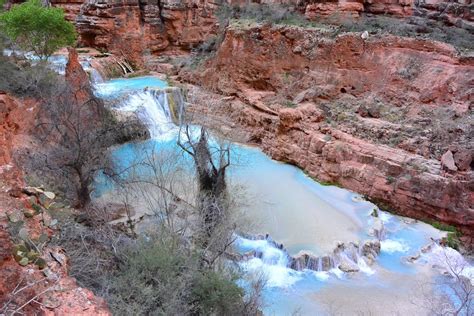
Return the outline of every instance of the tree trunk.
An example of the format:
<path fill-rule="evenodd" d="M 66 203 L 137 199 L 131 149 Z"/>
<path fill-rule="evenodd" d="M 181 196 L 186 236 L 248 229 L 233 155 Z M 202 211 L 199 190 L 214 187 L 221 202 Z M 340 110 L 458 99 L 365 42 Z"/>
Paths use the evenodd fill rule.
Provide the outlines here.
<path fill-rule="evenodd" d="M 90 182 L 87 178 L 83 176 L 81 171 L 77 169 L 76 170 L 77 174 L 78 172 L 79 180 L 79 185 L 77 191 L 77 200 L 76 208 L 83 208 L 87 206 L 91 201 L 89 188 Z"/>

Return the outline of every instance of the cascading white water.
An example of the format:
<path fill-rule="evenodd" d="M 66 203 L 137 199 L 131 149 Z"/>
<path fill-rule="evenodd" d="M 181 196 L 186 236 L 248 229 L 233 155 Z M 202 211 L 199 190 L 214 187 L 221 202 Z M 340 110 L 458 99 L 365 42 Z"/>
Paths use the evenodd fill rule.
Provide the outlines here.
<path fill-rule="evenodd" d="M 94 68 L 92 66 L 88 59 L 80 62 L 84 70 L 85 71 L 89 74 L 91 82 L 94 85 L 102 83 L 104 83 L 104 79 L 99 72 Z"/>
<path fill-rule="evenodd" d="M 177 136 L 178 128 L 172 118 L 172 114 L 170 110 L 167 92 L 163 90 L 158 90 L 151 89 L 138 92 L 136 92 L 128 96 L 118 107 L 119 110 L 126 111 L 135 112 L 143 123 L 148 127 L 151 137 L 165 141 L 171 140 Z"/>
<path fill-rule="evenodd" d="M 241 237 L 237 237 L 235 244 L 242 251 L 255 251 L 256 256 L 252 257 L 248 260 L 241 263 L 241 266 L 247 271 L 251 273 L 263 273 L 267 281 L 267 286 L 272 287 L 285 287 L 290 286 L 302 278 L 302 276 L 300 272 L 293 270 L 288 267 L 290 258 L 284 250 L 276 248 L 274 244 L 270 240 L 264 239 L 249 239 Z"/>

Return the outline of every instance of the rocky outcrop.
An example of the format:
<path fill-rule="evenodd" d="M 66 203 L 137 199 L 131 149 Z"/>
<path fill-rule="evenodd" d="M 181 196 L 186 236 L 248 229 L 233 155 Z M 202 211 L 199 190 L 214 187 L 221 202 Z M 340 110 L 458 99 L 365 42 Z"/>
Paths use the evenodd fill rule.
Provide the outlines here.
<path fill-rule="evenodd" d="M 1 312 L 7 315 L 22 313 L 30 315 L 42 314 L 47 315 L 69 314 L 82 315 L 88 314 L 101 315 L 110 315 L 104 300 L 96 297 L 91 291 L 80 287 L 74 279 L 68 276 L 68 266 L 67 259 L 59 248 L 43 247 L 41 254 L 29 251 L 28 255 L 40 255 L 43 262 L 39 263 L 17 262 L 18 256 L 25 254 L 20 252 L 21 239 L 29 238 L 39 245 L 44 242 L 39 240 L 49 239 L 55 232 L 47 223 L 51 224 L 51 217 L 46 213 L 39 214 L 32 208 L 33 202 L 41 203 L 28 189 L 24 187 L 23 174 L 13 157 L 15 152 L 21 147 L 28 146 L 28 134 L 35 125 L 33 120 L 36 112 L 36 102 L 27 100 L 20 101 L 4 93 L 0 93 L 0 248 L 0 300 Z"/>
<path fill-rule="evenodd" d="M 71 21 L 74 21 L 80 12 L 82 6 L 85 2 L 87 0 L 50 0 L 50 3 L 56 7 L 62 8 L 64 10 L 66 18 Z"/>
<path fill-rule="evenodd" d="M 145 56 L 168 50 L 188 50 L 202 42 L 217 30 L 215 11 L 219 5 L 213 1 L 201 1 L 189 0 L 180 2 L 164 0 L 125 0 L 117 1 L 95 0 L 86 0 L 74 20 L 80 37 L 79 41 L 83 45 L 108 50 L 119 56 L 125 56 L 129 61 L 133 62 L 138 66 L 142 64 Z"/>
<path fill-rule="evenodd" d="M 415 0 L 414 15 L 430 19 L 441 21 L 448 25 L 452 25 L 472 31 L 474 30 L 474 13 L 472 0 L 456 0 L 452 1 L 434 0 Z"/>
<path fill-rule="evenodd" d="M 77 51 L 73 48 L 68 48 L 68 61 L 66 65 L 65 78 L 69 86 L 71 94 L 74 95 L 74 98 L 77 104 L 83 104 L 94 98 L 91 85 L 87 74 L 84 70 L 81 64 L 80 64 Z"/>
<path fill-rule="evenodd" d="M 413 0 L 398 0 L 394 1 L 380 0 L 360 0 L 344 1 L 340 0 L 336 1 L 316 1 L 311 0 L 307 1 L 301 1 L 305 4 L 300 6 L 306 17 L 312 20 L 316 20 L 322 17 L 330 17 L 343 19 L 349 16 L 356 17 L 363 13 L 388 14 L 403 17 L 412 15 L 414 4 Z"/>
<path fill-rule="evenodd" d="M 36 102 L 32 100 L 25 100 L 21 102 L 15 98 L 1 91 L 0 92 L 0 186 L 5 185 L 16 188 L 22 185 L 22 174 L 17 167 L 14 155 L 15 149 L 25 144 L 28 140 L 24 134 L 34 128 L 34 117 L 36 113 Z"/>
<path fill-rule="evenodd" d="M 234 25 L 227 30 L 227 35 L 216 56 L 201 75 L 205 84 L 213 89 L 227 94 L 238 93 L 243 94 L 247 90 L 268 91 L 273 92 L 284 91 L 290 99 L 313 101 L 324 99 L 334 99 L 344 94 L 358 98 L 364 96 L 369 100 L 376 96 L 394 107 L 400 107 L 406 104 L 418 103 L 440 106 L 446 103 L 452 104 L 452 108 L 463 114 L 469 110 L 471 93 L 470 86 L 473 74 L 474 58 L 459 57 L 456 50 L 448 45 L 431 41 L 385 35 L 363 40 L 359 34 L 349 33 L 337 36 L 329 29 L 308 29 L 284 26 L 276 27 L 257 25 L 244 26 Z M 304 96 L 297 97 L 300 92 L 305 92 Z M 279 49 L 272 49 L 276 45 Z"/>
<path fill-rule="evenodd" d="M 225 6 L 245 5 L 249 2 L 229 0 L 223 1 L 205 0 L 201 1 L 195 0 L 174 1 L 170 0 L 51 0 L 52 5 L 65 9 L 67 18 L 75 23 L 81 45 L 103 49 L 124 57 L 138 66 L 142 66 L 149 56 L 165 51 L 176 53 L 187 51 L 203 42 L 216 36 L 220 21 L 218 11 Z M 469 2 L 434 0 L 367 0 L 335 1 L 293 0 L 287 1 L 272 0 L 268 1 L 251 1 L 263 5 L 274 5 L 281 4 L 289 6 L 290 10 L 298 11 L 309 19 L 318 21 L 322 18 L 330 18 L 343 23 L 347 18 L 358 17 L 364 13 L 405 17 L 416 15 L 424 18 L 440 20 L 449 25 L 454 25 L 470 30 L 474 28 L 472 6 Z"/>

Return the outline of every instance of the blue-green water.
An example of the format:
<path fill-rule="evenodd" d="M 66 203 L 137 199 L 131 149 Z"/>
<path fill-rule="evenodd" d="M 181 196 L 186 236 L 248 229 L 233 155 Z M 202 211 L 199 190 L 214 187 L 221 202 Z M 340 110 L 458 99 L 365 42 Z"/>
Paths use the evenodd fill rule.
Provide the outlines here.
<path fill-rule="evenodd" d="M 142 76 L 144 77 L 126 78 L 121 78 L 113 79 L 103 83 L 96 84 L 95 87 L 96 95 L 103 98 L 113 98 L 124 95 L 131 92 L 135 91 L 139 91 L 148 88 L 164 88 L 168 86 L 166 82 L 156 77 L 152 76 Z"/>
<path fill-rule="evenodd" d="M 375 206 L 352 192 L 337 187 L 322 185 L 308 177 L 299 168 L 274 161 L 257 149 L 233 143 L 231 154 L 232 165 L 227 176 L 231 183 L 245 188 L 248 201 L 242 212 L 255 224 L 251 229 L 254 233 L 269 234 L 273 239 L 283 244 L 290 255 L 294 255 L 303 250 L 319 255 L 331 252 L 336 241 L 349 242 L 370 239 L 367 231 L 373 220 L 370 215 Z M 249 273 L 264 272 L 268 279 L 264 294 L 266 315 L 289 315 L 296 310 L 305 315 L 321 314 L 325 309 L 319 296 L 332 296 L 345 304 L 357 304 L 353 291 L 365 291 L 369 295 L 374 295 L 374 304 L 378 304 L 380 299 L 391 300 L 403 305 L 409 296 L 407 288 L 413 287 L 412 278 L 420 273 L 419 267 L 406 262 L 405 257 L 417 253 L 422 246 L 429 243 L 431 237 L 439 238 L 440 232 L 422 223 L 405 223 L 401 218 L 379 211 L 386 228 L 386 236 L 382 243 L 382 251 L 374 266 L 365 268 L 355 275 L 345 274 L 336 268 L 328 272 L 296 271 L 287 268 L 287 255 L 264 240 L 256 241 L 240 238 L 236 246 L 240 251 L 257 250 L 263 252 L 263 259 L 255 258 L 241 264 L 242 268 Z M 146 141 L 125 144 L 113 149 L 112 156 L 118 170 L 126 170 L 155 152 L 172 152 L 181 165 L 192 173 L 192 162 L 176 145 L 179 129 L 170 122 L 159 101 L 150 99 L 150 95 L 140 96 L 140 91 L 147 87 L 163 88 L 167 83 L 152 76 L 128 79 L 115 79 L 96 86 L 96 92 L 99 96 L 110 99 L 130 95 L 118 109 L 137 110 L 145 108 L 146 120 L 155 124 L 153 138 Z M 95 194 L 99 196 L 113 188 L 104 175 L 97 177 Z M 150 171 L 147 166 L 139 165 L 133 170 L 140 175 L 147 175 Z M 424 280 L 431 281 L 432 275 L 427 273 Z M 403 292 L 396 301 L 395 295 L 399 290 Z M 127 171 L 122 176 L 127 177 Z M 381 298 L 376 295 L 386 295 Z"/>

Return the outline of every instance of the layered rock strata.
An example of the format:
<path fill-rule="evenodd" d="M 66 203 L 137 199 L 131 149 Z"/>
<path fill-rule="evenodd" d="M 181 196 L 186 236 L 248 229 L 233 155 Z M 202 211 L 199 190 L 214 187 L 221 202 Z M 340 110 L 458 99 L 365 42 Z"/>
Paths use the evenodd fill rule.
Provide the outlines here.
<path fill-rule="evenodd" d="M 296 165 L 318 180 L 337 184 L 365 195 L 382 206 L 404 215 L 420 219 L 441 221 L 458 227 L 471 237 L 474 225 L 474 175 L 472 167 L 473 147 L 472 109 L 474 64 L 473 58 L 459 56 L 451 46 L 435 42 L 386 36 L 365 40 L 358 34 L 351 33 L 334 37 L 322 30 L 301 29 L 294 27 L 257 26 L 230 28 L 216 56 L 196 71 L 182 70 L 179 78 L 198 84 L 227 97 L 215 102 L 203 100 L 198 107 L 201 115 L 222 118 L 234 128 L 246 130 L 249 134 L 248 139 L 276 159 Z M 441 158 L 449 150 L 452 154 L 452 164 Z"/>
<path fill-rule="evenodd" d="M 223 1 L 203 0 L 205 1 L 189 0 L 180 1 L 164 0 L 51 0 L 52 4 L 65 10 L 67 18 L 75 23 L 81 45 L 103 49 L 124 57 L 140 68 L 148 56 L 158 54 L 165 51 L 174 54 L 184 51 L 186 52 L 204 42 L 215 37 L 222 21 L 220 13 L 225 6 L 248 4 L 247 2 L 230 0 Z M 273 5 L 281 4 L 289 6 L 291 10 L 298 11 L 309 19 L 317 21 L 329 17 L 341 21 L 364 14 L 390 15 L 399 17 L 420 16 L 425 18 L 438 20 L 470 30 L 474 28 L 472 4 L 461 0 L 453 2 L 427 0 L 399 0 L 395 1 L 379 0 L 329 1 L 297 0 L 281 1 L 261 1 L 257 3 Z"/>

